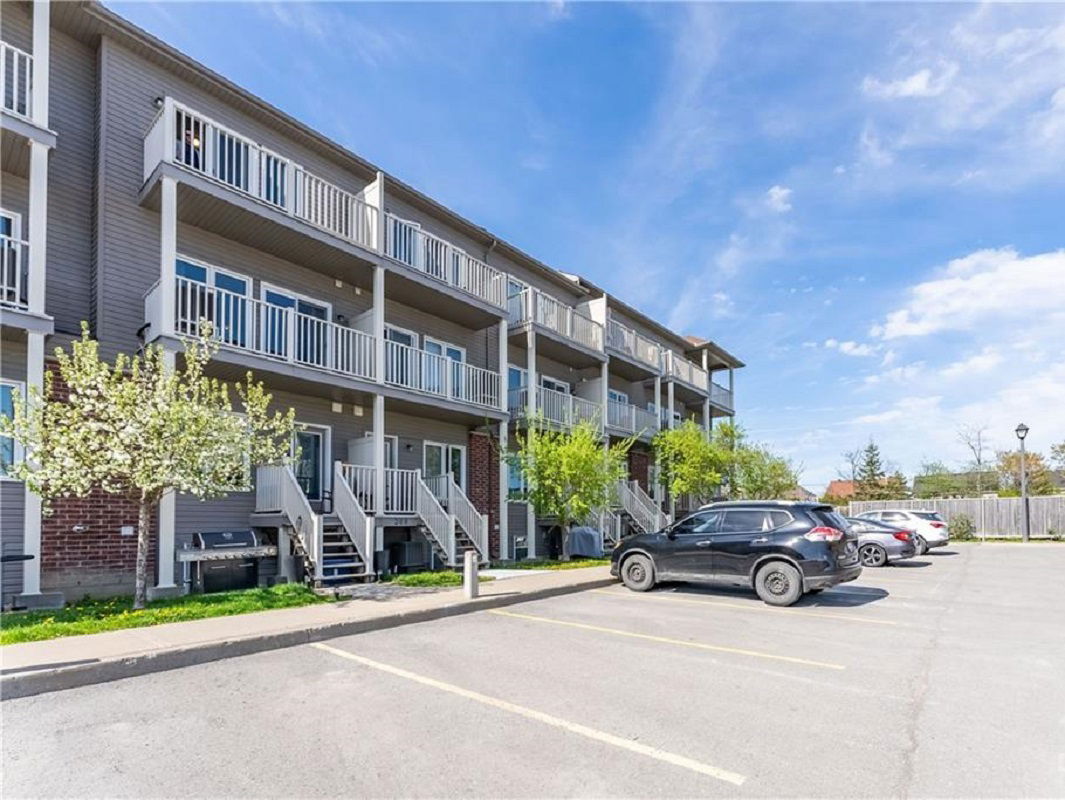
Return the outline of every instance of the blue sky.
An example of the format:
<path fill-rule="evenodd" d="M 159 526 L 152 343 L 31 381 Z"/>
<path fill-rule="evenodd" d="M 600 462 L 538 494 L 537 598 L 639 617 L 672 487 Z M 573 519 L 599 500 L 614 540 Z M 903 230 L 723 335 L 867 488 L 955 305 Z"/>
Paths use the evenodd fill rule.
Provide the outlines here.
<path fill-rule="evenodd" d="M 754 436 L 803 464 L 803 484 L 818 490 L 838 474 L 842 453 L 875 437 L 888 459 L 910 474 L 929 458 L 957 464 L 967 456 L 955 433 L 960 426 L 987 426 L 992 448 L 1013 446 L 1012 428 L 1023 419 L 1037 451 L 1065 438 L 1065 5 L 516 4 L 109 3 L 119 13 L 558 269 L 580 273 L 678 330 L 711 338 L 749 363 L 737 376 L 739 418 Z"/>

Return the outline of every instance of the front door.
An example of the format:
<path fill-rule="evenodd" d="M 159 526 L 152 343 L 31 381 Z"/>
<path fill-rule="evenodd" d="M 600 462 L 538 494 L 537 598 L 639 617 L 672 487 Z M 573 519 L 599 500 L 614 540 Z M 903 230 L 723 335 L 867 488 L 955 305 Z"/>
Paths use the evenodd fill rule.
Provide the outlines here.
<path fill-rule="evenodd" d="M 266 306 L 263 315 L 263 337 L 266 351 L 270 354 L 290 358 L 309 365 L 323 367 L 328 366 L 328 322 L 332 311 L 329 305 L 310 300 L 291 292 L 273 287 L 263 286 L 262 296 Z"/>
<path fill-rule="evenodd" d="M 444 444 L 426 441 L 424 447 L 424 473 L 427 478 L 450 473 L 458 485 L 465 492 L 466 464 L 466 450 L 464 446 Z"/>
<path fill-rule="evenodd" d="M 707 510 L 697 512 L 675 524 L 663 538 L 654 565 L 661 579 L 698 579 L 705 580 L 711 578 L 711 549 L 713 537 L 719 522 L 720 511 Z"/>
<path fill-rule="evenodd" d="M 298 431 L 293 438 L 297 456 L 294 465 L 295 477 L 308 500 L 321 501 L 325 482 L 326 456 L 326 430 L 319 428 L 308 427 L 304 430 Z"/>
<path fill-rule="evenodd" d="M 772 549 L 770 530 L 772 526 L 770 515 L 767 511 L 759 509 L 732 509 L 724 511 L 718 533 L 713 538 L 713 572 L 717 578 L 731 582 L 746 582 L 757 559 Z"/>

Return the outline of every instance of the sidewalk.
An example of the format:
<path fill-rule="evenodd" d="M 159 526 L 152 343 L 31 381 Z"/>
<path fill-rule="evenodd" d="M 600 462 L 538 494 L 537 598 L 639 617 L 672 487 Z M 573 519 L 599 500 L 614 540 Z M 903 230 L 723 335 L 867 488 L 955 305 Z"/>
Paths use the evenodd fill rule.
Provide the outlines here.
<path fill-rule="evenodd" d="M 23 697 L 289 646 L 446 617 L 599 587 L 612 582 L 607 566 L 567 570 L 547 571 L 481 583 L 479 599 L 466 600 L 461 589 L 399 597 L 385 602 L 355 599 L 330 603 L 130 629 L 0 647 L 0 699 Z"/>

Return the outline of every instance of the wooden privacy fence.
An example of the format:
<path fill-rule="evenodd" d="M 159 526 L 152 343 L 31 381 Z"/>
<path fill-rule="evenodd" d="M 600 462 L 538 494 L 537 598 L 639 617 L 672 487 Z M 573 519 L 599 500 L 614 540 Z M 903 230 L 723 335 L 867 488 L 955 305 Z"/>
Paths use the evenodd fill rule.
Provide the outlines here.
<path fill-rule="evenodd" d="M 975 534 L 980 537 L 1021 537 L 1023 528 L 1022 498 L 992 498 L 979 498 L 875 501 L 851 501 L 846 512 L 851 516 L 866 511 L 888 509 L 938 511 L 949 524 L 952 517 L 963 514 L 968 515 L 975 525 Z M 1065 495 L 1029 497 L 1030 528 L 1032 537 L 1065 536 Z"/>

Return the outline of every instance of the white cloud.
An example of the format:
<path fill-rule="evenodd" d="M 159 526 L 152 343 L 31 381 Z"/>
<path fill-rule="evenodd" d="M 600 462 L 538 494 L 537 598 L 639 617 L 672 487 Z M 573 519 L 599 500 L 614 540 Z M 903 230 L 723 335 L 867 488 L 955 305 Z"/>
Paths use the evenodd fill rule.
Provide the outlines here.
<path fill-rule="evenodd" d="M 859 425 L 877 425 L 900 420 L 918 418 L 939 408 L 942 398 L 938 396 L 922 396 L 920 397 L 907 397 L 900 400 L 891 408 L 883 412 L 861 415 L 853 419 L 852 423 Z"/>
<path fill-rule="evenodd" d="M 866 124 L 861 133 L 859 139 L 859 162 L 877 168 L 881 168 L 891 165 L 894 161 L 894 155 L 889 148 L 885 146 L 872 126 Z"/>
<path fill-rule="evenodd" d="M 994 250 L 981 250 L 951 261 L 933 278 L 909 288 L 907 301 L 899 308 L 887 314 L 883 322 L 871 327 L 871 335 L 887 340 L 925 335 L 948 330 L 967 330 L 979 325 L 1005 319 L 1031 319 L 1036 314 L 1061 311 L 1065 306 L 1065 249 L 1023 258 L 1012 247 Z"/>
<path fill-rule="evenodd" d="M 825 339 L 824 347 L 828 349 L 835 349 L 839 352 L 845 355 L 859 357 L 864 357 L 873 355 L 877 352 L 877 348 L 865 343 L 860 343 L 853 341 L 840 341 L 833 338 Z"/>
<path fill-rule="evenodd" d="M 774 185 L 767 191 L 765 201 L 767 207 L 772 211 L 779 213 L 785 213 L 792 209 L 791 201 L 792 189 L 779 185 Z"/>
<path fill-rule="evenodd" d="M 549 19 L 558 20 L 568 18 L 571 14 L 571 10 L 566 0 L 550 0 L 547 4 Z"/>
<path fill-rule="evenodd" d="M 950 63 L 945 65 L 941 72 L 935 76 L 930 68 L 923 68 L 905 78 L 884 82 L 872 76 L 865 76 L 862 85 L 862 90 L 866 95 L 881 98 L 937 97 L 947 90 L 958 70 L 957 63 Z"/>
<path fill-rule="evenodd" d="M 969 377 L 988 372 L 1003 363 L 1003 356 L 994 346 L 986 346 L 982 351 L 971 356 L 952 363 L 940 370 L 940 376 L 950 379 L 962 377 Z"/>
<path fill-rule="evenodd" d="M 868 375 L 862 380 L 867 387 L 885 383 L 905 384 L 914 380 L 920 376 L 924 369 L 924 362 L 917 362 L 910 364 L 892 368 L 880 373 Z"/>

